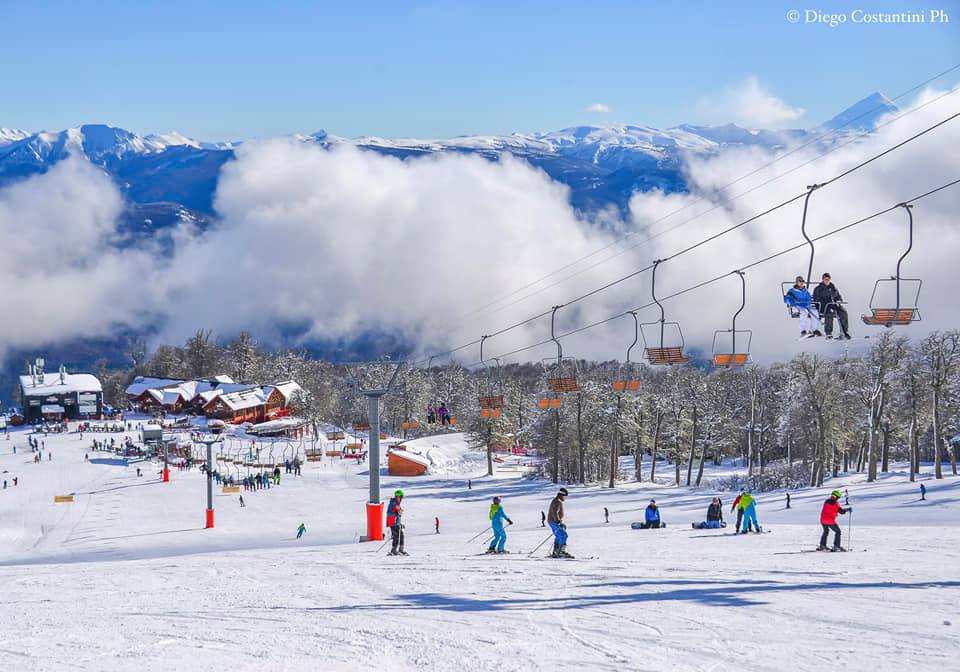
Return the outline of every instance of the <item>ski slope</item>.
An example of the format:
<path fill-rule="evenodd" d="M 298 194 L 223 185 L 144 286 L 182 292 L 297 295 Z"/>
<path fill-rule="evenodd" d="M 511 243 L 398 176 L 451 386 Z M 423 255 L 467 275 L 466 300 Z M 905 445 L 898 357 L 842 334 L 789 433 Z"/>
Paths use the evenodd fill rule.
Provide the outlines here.
<path fill-rule="evenodd" d="M 383 495 L 404 489 L 408 558 L 390 558 L 374 543 L 360 544 L 368 468 L 343 459 L 306 464 L 300 479 L 284 474 L 278 487 L 238 496 L 216 493 L 216 529 L 204 531 L 205 480 L 198 471 L 173 471 L 170 484 L 159 483 L 156 464 L 122 466 L 105 454 L 88 452 L 90 434 L 43 438 L 54 459 L 35 464 L 21 431 L 0 442 L 0 472 L 21 482 L 0 492 L 0 669 L 61 670 L 683 670 L 952 670 L 960 644 L 960 565 L 957 546 L 960 479 L 925 480 L 928 501 L 897 471 L 870 485 L 860 475 L 839 479 L 823 490 L 793 492 L 792 508 L 785 511 L 783 493 L 759 494 L 758 516 L 770 534 L 737 537 L 724 530 L 692 530 L 689 523 L 703 519 L 712 491 L 638 484 L 609 489 L 573 486 L 566 506 L 572 554 L 592 559 L 544 560 L 549 542 L 530 558 L 527 554 L 548 535 L 539 523 L 556 486 L 505 470 L 488 479 L 482 454 L 470 454 L 457 434 L 420 440 L 449 471 L 420 478 L 383 478 Z M 854 514 L 850 553 L 803 553 L 819 541 L 819 504 L 836 485 L 849 488 Z M 497 493 L 515 524 L 508 529 L 509 556 L 482 556 L 485 538 L 464 543 L 488 524 L 489 499 Z M 658 500 L 667 529 L 629 530 L 651 497 Z M 75 493 L 74 504 L 53 504 L 53 495 Z M 308 529 L 301 541 L 293 537 L 301 521 Z M 728 516 L 731 493 L 721 493 Z M 603 523 L 603 506 L 609 508 L 611 524 Z"/>

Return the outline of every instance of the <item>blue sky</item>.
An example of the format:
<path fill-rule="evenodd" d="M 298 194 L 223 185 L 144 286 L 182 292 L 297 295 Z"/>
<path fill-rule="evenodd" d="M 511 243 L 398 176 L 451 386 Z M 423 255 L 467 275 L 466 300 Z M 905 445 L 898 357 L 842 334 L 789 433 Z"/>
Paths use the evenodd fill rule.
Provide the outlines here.
<path fill-rule="evenodd" d="M 325 129 L 337 135 L 443 136 L 552 130 L 582 123 L 627 122 L 663 126 L 686 122 L 720 123 L 734 116 L 723 102 L 753 76 L 764 92 L 806 112 L 790 124 L 812 126 L 876 89 L 891 96 L 960 61 L 960 0 L 838 2 L 803 0 L 740 2 L 643 0 L 572 2 L 283 2 L 28 2 L 1 0 L 3 88 L 0 94 L 0 126 L 50 131 L 89 122 L 104 122 L 145 133 L 175 130 L 205 140 L 242 139 Z M 951 22 L 919 25 L 811 24 L 786 20 L 789 9 L 847 14 L 856 7 L 872 12 L 945 10 Z M 606 114 L 586 111 L 596 102 L 611 108 Z M 956 72 L 945 83 L 960 82 Z"/>

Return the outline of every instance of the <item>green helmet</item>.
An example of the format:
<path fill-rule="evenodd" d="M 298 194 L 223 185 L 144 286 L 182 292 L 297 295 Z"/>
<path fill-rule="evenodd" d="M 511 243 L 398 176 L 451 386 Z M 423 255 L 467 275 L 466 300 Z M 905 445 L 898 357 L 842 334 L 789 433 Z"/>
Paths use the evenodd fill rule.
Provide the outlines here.
<path fill-rule="evenodd" d="M 841 491 L 837 490 L 835 490 L 831 492 L 831 496 L 836 499 L 841 499 L 842 495 Z"/>
<path fill-rule="evenodd" d="M 402 498 L 404 495 L 403 491 L 401 490 L 397 490 L 396 492 L 395 490 L 394 496 L 398 498 Z"/>

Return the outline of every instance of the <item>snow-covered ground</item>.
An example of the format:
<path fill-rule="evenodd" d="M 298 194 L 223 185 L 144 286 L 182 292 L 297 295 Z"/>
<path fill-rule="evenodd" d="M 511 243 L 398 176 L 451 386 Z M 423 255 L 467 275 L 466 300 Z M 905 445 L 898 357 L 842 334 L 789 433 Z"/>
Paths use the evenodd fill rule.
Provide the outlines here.
<path fill-rule="evenodd" d="M 738 537 L 723 531 L 692 530 L 689 523 L 703 519 L 712 492 L 643 483 L 608 489 L 572 486 L 567 505 L 571 552 L 584 559 L 557 561 L 526 555 L 547 536 L 539 521 L 556 487 L 505 469 L 487 479 L 483 454 L 467 455 L 458 434 L 424 439 L 413 444 L 437 462 L 439 473 L 418 479 L 383 477 L 384 494 L 404 489 L 408 558 L 389 558 L 375 543 L 361 544 L 368 466 L 338 459 L 307 463 L 300 479 L 284 474 L 280 486 L 239 497 L 216 492 L 216 529 L 204 531 L 205 481 L 200 472 L 173 471 L 171 483 L 160 484 L 154 464 L 122 466 L 111 455 L 89 452 L 90 434 L 45 437 L 54 459 L 35 464 L 22 431 L 0 440 L 0 471 L 9 484 L 0 501 L 0 670 L 557 670 L 953 670 L 960 645 L 960 551 L 957 544 L 960 478 L 935 481 L 925 474 L 928 502 L 919 501 L 918 487 L 896 471 L 869 485 L 860 475 L 839 479 L 823 490 L 795 492 L 788 511 L 782 493 L 759 495 L 759 518 L 770 534 Z M 851 554 L 799 553 L 816 545 L 820 504 L 831 487 L 848 487 L 854 511 Z M 488 524 L 489 500 L 498 493 L 515 525 L 508 529 L 510 556 L 482 556 L 485 538 L 465 543 Z M 650 498 L 656 498 L 669 525 L 665 530 L 630 530 Z M 54 504 L 53 495 L 75 493 L 74 504 Z M 301 541 L 293 537 L 301 521 L 308 529 Z M 603 523 L 603 506 L 609 508 L 611 523 Z"/>

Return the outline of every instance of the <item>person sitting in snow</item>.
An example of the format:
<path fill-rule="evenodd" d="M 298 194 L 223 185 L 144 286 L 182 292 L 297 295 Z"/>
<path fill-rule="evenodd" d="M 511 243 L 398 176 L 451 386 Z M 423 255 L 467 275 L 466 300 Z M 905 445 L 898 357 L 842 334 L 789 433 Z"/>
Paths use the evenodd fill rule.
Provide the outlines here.
<path fill-rule="evenodd" d="M 660 512 L 655 500 L 651 499 L 645 510 L 645 520 L 642 529 L 646 529 L 659 528 L 663 526 L 661 522 Z"/>
<path fill-rule="evenodd" d="M 839 551 L 846 551 L 841 546 L 841 528 L 836 523 L 838 514 L 845 514 L 853 509 L 853 507 L 842 507 L 839 502 L 842 494 L 839 490 L 834 490 L 824 504 L 822 508 L 820 520 L 822 527 L 822 534 L 817 551 L 824 551 L 828 550 Z M 827 544 L 828 535 L 831 530 L 834 532 L 834 543 L 832 549 L 828 549 Z"/>
<path fill-rule="evenodd" d="M 695 529 L 715 529 L 727 526 L 722 517 L 722 503 L 718 497 L 713 497 L 711 504 L 708 507 L 706 521 L 699 523 L 693 523 L 692 526 Z"/>

